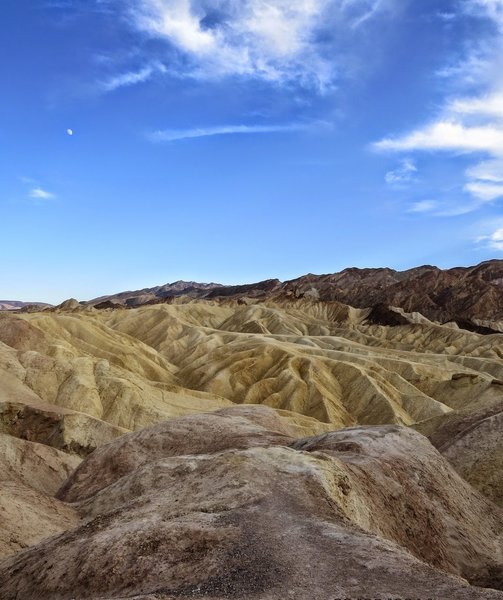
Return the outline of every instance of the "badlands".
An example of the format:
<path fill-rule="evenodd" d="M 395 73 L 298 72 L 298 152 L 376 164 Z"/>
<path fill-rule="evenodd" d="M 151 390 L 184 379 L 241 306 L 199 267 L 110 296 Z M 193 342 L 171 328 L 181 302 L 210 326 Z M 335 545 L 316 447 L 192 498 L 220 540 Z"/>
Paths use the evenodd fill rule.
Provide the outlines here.
<path fill-rule="evenodd" d="M 349 270 L 338 274 L 238 286 L 176 282 L 167 286 L 103 297 L 83 304 L 72 299 L 55 308 L 30 307 L 0 312 L 0 600 L 222 599 L 297 600 L 351 598 L 436 600 L 503 599 L 503 292 L 503 262 L 491 261 L 476 267 L 446 271 L 427 266 L 401 273 L 389 269 Z"/>

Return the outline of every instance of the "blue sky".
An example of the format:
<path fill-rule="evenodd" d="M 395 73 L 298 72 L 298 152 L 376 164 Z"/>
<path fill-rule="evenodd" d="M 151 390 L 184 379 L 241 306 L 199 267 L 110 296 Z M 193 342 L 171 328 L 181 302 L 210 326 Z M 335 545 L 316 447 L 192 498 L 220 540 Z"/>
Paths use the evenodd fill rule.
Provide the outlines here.
<path fill-rule="evenodd" d="M 2 93 L 0 97 L 0 253 L 0 298 L 58 302 L 70 296 L 85 299 L 111 292 L 156 285 L 179 279 L 241 283 L 273 277 L 288 279 L 307 272 L 328 273 L 350 266 L 389 266 L 401 269 L 427 263 L 442 266 L 466 265 L 503 255 L 503 0 L 77 0 L 2 0 Z"/>

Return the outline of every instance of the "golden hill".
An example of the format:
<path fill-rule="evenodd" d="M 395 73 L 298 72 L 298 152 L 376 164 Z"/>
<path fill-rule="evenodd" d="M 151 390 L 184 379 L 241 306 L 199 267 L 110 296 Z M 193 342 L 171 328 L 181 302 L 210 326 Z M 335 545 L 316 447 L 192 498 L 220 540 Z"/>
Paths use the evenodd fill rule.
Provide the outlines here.
<path fill-rule="evenodd" d="M 503 537 L 502 489 L 503 335 L 470 333 L 453 323 L 440 325 L 417 313 L 386 307 L 361 310 L 336 302 L 302 298 L 269 300 L 180 300 L 131 309 L 96 309 L 70 300 L 58 308 L 35 312 L 0 314 L 0 526 L 0 580 L 6 599 L 64 599 L 209 597 L 273 599 L 289 581 L 298 599 L 311 598 L 302 581 L 318 586 L 320 598 L 370 592 L 370 581 L 379 582 L 379 593 L 405 594 L 404 573 L 413 573 L 414 590 L 430 597 L 437 585 L 446 598 L 501 598 L 503 593 L 469 586 L 502 589 Z M 346 566 L 335 589 L 329 582 L 336 550 Z M 321 563 L 317 582 L 300 564 L 301 554 Z M 370 547 L 379 557 L 371 574 L 363 575 Z M 299 523 L 276 548 L 274 539 L 292 522 Z M 270 551 L 272 564 L 263 565 L 256 557 Z M 250 538 L 247 522 L 257 522 L 257 538 Z M 326 542 L 307 542 L 316 530 Z M 117 560 L 107 559 L 110 544 L 117 551 Z M 261 583 L 248 590 L 244 577 Z M 161 569 L 160 584 L 148 575 Z M 171 549 L 164 548 L 163 538 L 172 540 Z M 225 572 L 230 559 L 234 575 Z"/>
<path fill-rule="evenodd" d="M 497 404 L 503 397 L 503 339 L 500 335 L 482 336 L 451 326 L 442 326 L 426 321 L 391 327 L 367 324 L 368 311 L 337 304 L 302 301 L 245 305 L 234 303 L 194 302 L 156 305 L 130 310 L 98 310 L 77 308 L 48 312 L 0 316 L 0 368 L 2 372 L 2 402 L 47 409 L 57 407 L 68 427 L 79 416 L 91 433 L 113 436 L 123 430 L 135 430 L 166 418 L 238 404 L 267 404 L 314 432 L 325 427 L 394 423 L 409 425 L 447 413 L 454 409 L 480 408 Z"/>

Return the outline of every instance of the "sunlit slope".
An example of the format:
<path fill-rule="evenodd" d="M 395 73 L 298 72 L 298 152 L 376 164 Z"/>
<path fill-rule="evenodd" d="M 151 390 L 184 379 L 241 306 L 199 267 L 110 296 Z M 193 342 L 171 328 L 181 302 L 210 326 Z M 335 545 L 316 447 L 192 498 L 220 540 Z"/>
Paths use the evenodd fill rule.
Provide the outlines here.
<path fill-rule="evenodd" d="M 279 409 L 313 432 L 318 423 L 336 427 L 364 424 L 398 423 L 408 425 L 463 408 L 491 406 L 503 399 L 503 346 L 499 335 L 482 336 L 449 326 L 414 322 L 394 327 L 367 325 L 368 310 L 358 310 L 340 304 L 302 301 L 245 305 L 234 302 L 194 302 L 156 305 L 130 310 L 75 309 L 17 315 L 5 314 L 0 319 L 0 367 L 3 373 L 0 399 L 4 402 L 39 403 L 59 407 L 123 430 L 135 430 L 170 417 L 221 408 L 234 404 L 263 404 Z"/>
<path fill-rule="evenodd" d="M 338 426 L 358 423 L 375 424 L 390 422 L 410 424 L 468 404 L 483 405 L 495 402 L 503 396 L 499 380 L 503 375 L 503 367 L 499 357 L 503 348 L 500 336 L 482 336 L 448 326 L 415 323 L 397 327 L 385 327 L 365 324 L 365 312 L 341 306 L 335 311 L 333 304 L 296 302 L 282 305 L 222 306 L 194 303 L 146 307 L 131 311 L 104 312 L 99 317 L 111 327 L 141 340 L 161 353 L 178 368 L 177 377 L 182 386 L 220 395 L 239 403 L 262 403 L 307 415 Z"/>
<path fill-rule="evenodd" d="M 100 322 L 93 313 L 39 313 L 27 316 L 3 315 L 0 319 L 0 404 L 3 431 L 45 443 L 57 441 L 56 446 L 71 450 L 71 445 L 91 449 L 129 430 L 137 429 L 170 417 L 228 406 L 231 401 L 207 395 L 203 392 L 181 389 L 174 374 L 176 369 L 158 352 L 139 341 L 113 330 Z M 31 427 L 30 419 L 35 411 L 37 416 L 31 419 L 36 425 Z M 44 438 L 44 427 L 49 429 Z"/>
<path fill-rule="evenodd" d="M 18 552 L 50 536 L 74 526 L 78 520 L 78 514 L 73 508 L 54 498 L 58 489 L 80 462 L 79 458 L 41 444 L 34 443 L 0 433 L 0 558 Z"/>
<path fill-rule="evenodd" d="M 196 301 L 183 304 L 149 306 L 131 310 L 74 310 L 3 316 L 0 320 L 0 366 L 5 373 L 0 394 L 1 400 L 55 405 L 126 430 L 134 430 L 169 417 L 224 407 L 236 403 L 264 404 L 338 427 L 359 424 L 410 424 L 469 406 L 487 406 L 503 398 L 502 346 L 499 335 L 482 336 L 451 327 L 425 323 L 388 327 L 365 324 L 368 311 L 353 309 L 337 303 L 294 302 L 278 304 L 243 305 Z"/>

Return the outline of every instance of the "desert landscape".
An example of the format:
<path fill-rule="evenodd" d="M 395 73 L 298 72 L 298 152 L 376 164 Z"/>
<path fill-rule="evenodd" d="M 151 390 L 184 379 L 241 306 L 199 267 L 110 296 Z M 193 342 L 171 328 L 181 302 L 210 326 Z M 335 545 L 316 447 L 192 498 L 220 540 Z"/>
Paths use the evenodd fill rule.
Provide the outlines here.
<path fill-rule="evenodd" d="M 503 600 L 503 0 L 4 0 L 1 4 L 0 201 L 0 600 Z"/>
<path fill-rule="evenodd" d="M 389 269 L 348 269 L 340 273 L 238 286 L 179 282 L 137 292 L 125 292 L 87 302 L 69 300 L 56 307 L 29 306 L 0 312 L 0 587 L 2 600 L 207 599 L 415 598 L 449 599 L 503 598 L 503 293 L 503 261 L 445 271 L 427 266 L 400 272 Z"/>

